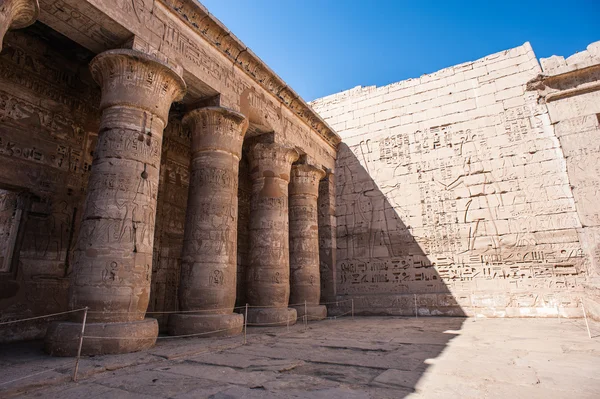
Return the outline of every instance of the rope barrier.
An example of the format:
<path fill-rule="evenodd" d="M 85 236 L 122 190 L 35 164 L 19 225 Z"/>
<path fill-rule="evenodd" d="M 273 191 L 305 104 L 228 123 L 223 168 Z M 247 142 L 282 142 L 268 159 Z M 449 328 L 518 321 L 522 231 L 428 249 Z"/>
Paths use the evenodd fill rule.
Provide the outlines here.
<path fill-rule="evenodd" d="M 155 338 L 158 339 L 174 339 L 192 337 L 196 337 L 229 331 L 240 327 L 229 328 L 199 333 L 171 336 L 161 336 Z M 88 311 L 87 308 L 82 308 L 63 312 L 0 323 L 0 325 L 4 325 L 32 320 L 56 316 L 83 311 Z M 139 312 L 104 312 L 96 311 L 90 313 L 109 313 L 113 314 L 132 313 L 161 314 L 159 313 L 189 313 L 214 311 L 223 310 L 230 310 L 233 308 L 226 308 L 224 309 L 211 309 L 188 311 Z M 90 336 L 84 335 L 85 323 L 85 318 L 82 324 L 82 333 L 79 338 L 80 342 L 80 349 L 84 339 L 97 339 L 140 340 L 136 337 L 110 337 Z M 0 387 L 9 384 L 63 368 L 70 364 L 66 364 L 57 367 L 32 374 L 8 381 L 0 383 Z M 316 320 L 333 320 L 352 313 L 352 310 L 337 316 L 324 318 L 307 315 L 303 316 L 305 327 L 307 329 L 306 323 L 309 318 Z M 270 323 L 248 323 L 245 316 L 244 331 L 247 326 L 283 326 L 287 323 L 282 321 Z M 286 332 L 278 333 L 277 337 L 296 332 L 289 329 L 290 320 L 287 320 L 288 327 Z M 80 354 L 78 353 L 76 365 L 74 371 L 73 381 L 77 381 L 77 365 L 79 360 Z M 352 301 L 350 300 L 339 301 L 319 304 L 321 305 L 330 304 L 338 304 Z M 217 351 L 226 349 L 226 346 L 220 346 L 216 348 L 208 348 L 208 351 L 215 350 Z M 235 307 L 232 309 L 246 309 L 251 306 L 247 305 L 242 307 Z M 257 308 L 278 308 L 272 307 L 254 306 Z M 247 341 L 245 332 L 244 334 L 244 345 Z M 298 304 L 298 306 L 303 305 L 307 304 Z"/>
<path fill-rule="evenodd" d="M 87 308 L 81 308 L 83 309 L 79 309 L 68 311 L 51 314 L 40 316 L 28 318 L 17 320 L 5 322 L 0 322 L 0 325 L 4 325 L 21 322 L 50 317 L 66 314 L 71 313 L 82 311 L 83 311 Z"/>
<path fill-rule="evenodd" d="M 206 335 L 221 332 L 228 331 L 239 327 L 232 327 L 230 328 L 217 330 L 200 333 L 172 336 L 159 336 L 155 339 L 167 339 L 182 338 L 198 336 Z M 89 336 L 84 336 L 83 339 L 131 339 L 138 340 L 141 338 L 133 337 L 111 337 Z"/>
<path fill-rule="evenodd" d="M 346 302 L 350 302 L 353 300 L 351 299 L 346 299 L 348 300 L 334 301 L 330 302 L 326 302 L 320 303 L 320 305 L 335 304 L 337 304 Z"/>
<path fill-rule="evenodd" d="M 229 311 L 234 311 L 238 309 L 245 309 L 247 306 L 239 306 L 231 308 L 204 309 L 192 310 L 157 311 L 147 311 L 125 312 L 116 312 L 96 311 L 88 310 L 88 313 L 93 314 L 144 314 L 148 315 L 153 314 L 175 314 L 198 313 L 208 312 Z M 48 317 L 81 311 L 85 310 L 85 308 L 73 310 L 41 316 L 18 320 L 5 322 L 0 322 L 0 325 L 8 324 Z M 339 301 L 319 303 L 319 305 L 336 304 L 351 302 L 351 299 Z M 281 306 L 268 306 L 248 305 L 248 308 L 284 308 Z M 286 306 L 304 306 L 304 303 L 298 303 L 296 304 L 289 304 Z"/>
<path fill-rule="evenodd" d="M 338 318 L 343 317 L 343 316 L 351 314 L 353 311 L 351 310 L 349 311 L 344 313 L 340 315 L 333 316 L 333 318 L 334 320 Z"/>
<path fill-rule="evenodd" d="M 282 326 L 287 323 L 289 322 L 287 321 L 278 321 L 280 322 L 264 323 L 245 323 L 249 326 L 264 326 L 275 325 Z"/>
<path fill-rule="evenodd" d="M 147 311 L 125 312 L 115 312 L 93 311 L 89 311 L 88 313 L 112 314 L 174 314 L 197 313 L 204 312 L 227 311 L 232 311 L 236 309 L 243 309 L 246 307 L 244 306 L 240 307 L 229 308 L 205 309 L 198 310 L 164 311 Z"/>
<path fill-rule="evenodd" d="M 0 386 L 8 385 L 8 384 L 39 375 L 49 372 L 54 371 L 63 367 L 65 366 L 60 366 L 52 369 L 45 370 L 40 372 L 29 375 L 15 379 L 5 382 L 0 383 Z"/>

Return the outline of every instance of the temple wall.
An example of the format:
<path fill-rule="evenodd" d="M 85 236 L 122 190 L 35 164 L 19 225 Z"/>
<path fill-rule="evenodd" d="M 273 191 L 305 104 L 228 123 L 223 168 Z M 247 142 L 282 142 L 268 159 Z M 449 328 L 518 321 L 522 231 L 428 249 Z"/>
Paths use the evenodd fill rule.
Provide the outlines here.
<path fill-rule="evenodd" d="M 67 310 L 68 279 L 71 272 L 70 256 L 77 232 L 98 128 L 98 90 L 87 69 L 87 54 L 64 45 L 62 52 L 56 51 L 54 45 L 61 46 L 60 39 L 37 25 L 26 31 L 9 32 L 5 37 L 3 50 L 0 55 L 0 241 L 0 321 L 8 321 Z M 38 337 L 45 332 L 46 321 L 32 321 L 0 329 L 0 340 L 23 339 Z"/>
<path fill-rule="evenodd" d="M 578 231 L 582 247 L 590 262 L 588 278 L 585 284 L 585 305 L 590 314 L 600 320 L 600 204 L 597 199 L 600 186 L 600 166 L 598 162 L 600 137 L 600 81 L 600 42 L 595 42 L 584 51 L 575 54 L 567 58 L 556 56 L 540 60 L 544 75 L 543 84 L 537 88 L 535 83 L 531 89 L 537 89 L 548 108 L 550 118 L 566 158 L 566 167 L 573 193 L 576 207 L 582 226 Z"/>
<path fill-rule="evenodd" d="M 592 141 L 579 141 L 571 148 L 563 143 L 560 123 L 555 131 L 552 108 L 539 101 L 537 91 L 527 91 L 527 83 L 543 72 L 530 45 L 522 46 L 423 76 L 382 87 L 359 87 L 314 101 L 311 105 L 343 138 L 336 164 L 337 267 L 336 288 L 339 299 L 353 298 L 356 311 L 364 313 L 415 314 L 415 307 L 421 315 L 480 315 L 496 317 L 562 316 L 581 316 L 580 299 L 590 274 L 590 255 L 581 239 L 582 224 L 595 210 L 572 193 L 570 180 L 590 182 L 585 176 L 596 173 L 595 167 L 579 176 L 563 152 L 592 151 Z M 597 125 L 597 119 L 589 118 L 590 128 Z"/>
<path fill-rule="evenodd" d="M 334 168 L 338 138 L 294 91 L 194 0 L 128 2 L 120 0 L 39 0 L 38 23 L 5 35 L 0 62 L 0 321 L 17 320 L 90 305 L 89 325 L 136 317 L 148 305 L 148 316 L 157 318 L 164 332 L 171 312 L 181 309 L 180 279 L 189 188 L 205 182 L 190 183 L 190 131 L 182 126 L 182 117 L 194 108 L 209 107 L 239 111 L 250 126 L 248 139 L 260 141 L 275 153 L 291 154 L 285 158 L 286 167 L 291 167 L 292 154 L 323 173 Z M 165 73 L 169 82 L 177 74 L 176 90 L 185 81 L 187 96 L 174 100 L 165 131 L 151 124 L 148 135 L 163 133 L 159 175 L 150 175 L 152 187 L 159 181 L 155 199 L 152 192 L 140 221 L 133 219 L 139 203 L 120 201 L 119 196 L 132 194 L 129 177 L 148 179 L 144 158 L 130 160 L 122 154 L 137 153 L 143 140 L 131 126 L 140 121 L 134 112 L 150 109 L 142 102 L 151 99 L 147 93 Z M 246 158 L 242 158 L 239 174 L 237 304 L 245 304 L 245 270 L 249 263 L 251 199 L 253 184 Z M 0 341 L 41 337 L 51 319 L 9 326 L 0 332 Z M 137 162 L 143 169 L 141 176 L 111 160 L 102 164 L 106 169 L 93 168 L 87 202 L 102 198 L 105 204 L 83 210 L 94 151 L 97 156 Z M 331 250 L 335 226 L 329 221 L 321 239 L 328 259 L 320 262 L 329 269 L 335 256 Z M 102 125 L 100 148 L 95 149 L 100 122 L 99 100 L 108 96 L 118 102 L 109 106 L 115 113 L 103 112 L 102 121 L 116 126 Z M 140 60 L 151 56 L 160 71 L 138 80 Z M 142 249 L 136 245 L 138 223 L 142 224 L 141 235 L 155 227 L 152 249 L 143 235 Z M 151 115 L 164 118 L 171 103 L 159 96 L 155 108 L 163 107 L 162 114 L 149 111 Z M 50 334 L 59 351 L 64 351 L 61 340 L 68 334 L 55 329 Z M 281 255 L 287 255 L 288 242 L 284 233 L 273 238 L 280 241 Z M 117 84 L 100 90 L 98 77 L 114 79 Z M 140 302 L 139 309 L 116 294 L 117 290 Z M 132 62 L 123 82 L 118 74 L 125 62 Z M 83 217 L 87 234 L 78 241 L 79 225 Z M 92 66 L 95 78 L 90 77 L 90 63 L 96 54 L 104 54 Z M 282 187 L 287 190 L 288 173 L 279 173 Z M 333 204 L 333 190 L 326 190 L 325 203 Z M 133 262 L 144 269 L 141 275 L 127 266 Z M 115 254 L 119 245 L 133 256 Z M 125 101 L 127 112 L 115 108 L 120 101 Z M 71 329 L 71 321 L 63 320 L 59 325 Z M 106 256 L 115 260 L 105 264 L 99 259 Z M 126 80 L 128 89 L 121 93 L 119 87 Z M 332 215 L 323 205 L 323 218 Z M 282 300 L 282 309 L 288 313 L 286 299 Z M 131 94 L 137 96 L 134 100 L 120 98 Z M 111 311 L 122 305 L 127 312 Z M 112 207 L 114 214 L 107 213 L 104 205 Z M 120 52 L 104 52 L 110 49 L 128 49 Z M 148 260 L 152 251 L 152 276 Z M 211 216 L 207 207 L 198 211 Z M 102 253 L 95 253 L 98 243 Z M 156 208 L 156 219 L 150 214 Z M 108 243 L 116 247 L 101 247 Z"/>
<path fill-rule="evenodd" d="M 180 266 L 184 232 L 185 216 L 187 206 L 189 182 L 190 153 L 190 143 L 189 130 L 184 128 L 181 122 L 181 115 L 173 114 L 170 118 L 164 133 L 157 204 L 156 225 L 154 241 L 153 269 L 151 283 L 150 302 L 148 308 L 148 312 L 170 312 L 178 310 L 178 289 L 180 274 Z M 158 313 L 149 315 L 158 319 L 161 329 L 167 325 L 169 314 Z"/>
<path fill-rule="evenodd" d="M 200 94 L 199 98 L 209 92 L 219 96 L 219 105 L 244 113 L 251 123 L 263 126 L 263 132 L 276 131 L 276 142 L 302 149 L 310 159 L 328 168 L 334 168 L 335 149 L 300 118 L 302 110 L 299 99 L 289 101 L 293 111 L 282 105 L 281 98 L 277 98 L 263 86 L 278 87 L 281 85 L 280 95 L 294 94 L 284 83 L 269 78 L 264 66 L 256 65 L 247 56 L 252 53 L 249 48 L 241 52 L 232 43 L 239 39 L 225 35 L 218 46 L 226 50 L 229 58 L 213 45 L 208 43 L 216 40 L 210 20 L 206 20 L 198 13 L 200 5 L 193 0 L 130 1 L 121 0 L 43 0 L 39 20 L 95 52 L 122 46 L 124 43 L 144 53 L 151 54 L 184 72 L 183 75 L 192 91 L 190 94 Z M 201 88 L 205 93 L 192 93 Z M 76 29 L 85 25 L 85 29 Z"/>

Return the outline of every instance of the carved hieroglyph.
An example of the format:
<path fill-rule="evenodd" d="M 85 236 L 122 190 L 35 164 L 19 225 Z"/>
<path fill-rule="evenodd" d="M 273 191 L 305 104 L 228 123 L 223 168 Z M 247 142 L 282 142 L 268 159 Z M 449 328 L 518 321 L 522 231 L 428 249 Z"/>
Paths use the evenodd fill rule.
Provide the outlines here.
<path fill-rule="evenodd" d="M 321 290 L 321 302 L 332 302 L 336 300 L 336 251 L 337 247 L 336 228 L 337 223 L 335 213 L 336 204 L 335 197 L 335 175 L 330 170 L 324 179 L 319 182 L 318 211 L 319 258 L 320 268 Z"/>
<path fill-rule="evenodd" d="M 296 150 L 276 144 L 257 143 L 248 152 L 251 172 L 252 190 L 249 233 L 250 237 L 249 262 L 246 276 L 247 280 L 246 292 L 248 302 L 252 307 L 248 312 L 248 323 L 257 324 L 278 324 L 295 323 L 297 316 L 296 310 L 287 308 L 290 292 L 289 279 L 289 246 L 288 187 L 292 163 L 299 158 Z"/>
<path fill-rule="evenodd" d="M 185 91 L 185 82 L 172 68 L 153 58 L 133 50 L 118 49 L 101 53 L 91 63 L 92 76 L 102 87 L 101 109 L 102 115 L 98 143 L 95 153 L 80 233 L 74 254 L 74 274 L 71 281 L 70 304 L 71 309 L 89 308 L 87 332 L 92 336 L 106 336 L 106 339 L 89 339 L 84 345 L 84 354 L 121 353 L 143 349 L 153 345 L 157 332 L 156 319 L 144 319 L 149 297 L 158 181 L 163 130 L 167 123 L 171 103 L 182 98 Z M 73 355 L 79 323 L 57 323 L 50 328 L 47 337 L 47 350 L 56 355 Z M 112 337 L 129 337 L 121 340 Z"/>
<path fill-rule="evenodd" d="M 371 313 L 439 315 L 542 316 L 581 315 L 578 299 L 586 276 L 586 260 L 576 231 L 583 222 L 576 209 L 562 150 L 554 132 L 547 106 L 538 102 L 537 93 L 526 93 L 527 82 L 542 72 L 529 43 L 519 47 L 428 75 L 382 87 L 357 88 L 316 101 L 312 105 L 345 139 L 338 149 L 336 164 L 337 269 L 336 280 L 338 298 L 353 296 L 356 310 Z"/>
<path fill-rule="evenodd" d="M 0 0 L 0 51 L 2 48 L 3 40 L 4 36 L 9 29 L 22 29 L 34 23 L 39 15 L 39 7 L 38 0 Z"/>
<path fill-rule="evenodd" d="M 179 292 L 180 309 L 184 311 L 199 310 L 200 314 L 177 314 L 170 317 L 169 328 L 171 335 L 182 335 L 218 331 L 204 336 L 222 336 L 240 333 L 243 325 L 243 314 L 232 314 L 236 296 L 238 185 L 238 172 L 243 140 L 249 123 L 242 114 L 222 107 L 208 107 L 192 111 L 185 116 L 183 122 L 191 127 L 192 141 L 192 156 L 190 182 L 182 258 Z"/>
<path fill-rule="evenodd" d="M 307 164 L 292 165 L 289 189 L 290 264 L 290 305 L 296 309 L 299 317 L 307 315 L 308 320 L 318 320 L 327 317 L 327 310 L 325 306 L 319 305 L 320 297 L 319 245 L 318 228 L 318 213 L 317 202 L 319 191 L 319 182 L 326 175 L 323 170 Z"/>

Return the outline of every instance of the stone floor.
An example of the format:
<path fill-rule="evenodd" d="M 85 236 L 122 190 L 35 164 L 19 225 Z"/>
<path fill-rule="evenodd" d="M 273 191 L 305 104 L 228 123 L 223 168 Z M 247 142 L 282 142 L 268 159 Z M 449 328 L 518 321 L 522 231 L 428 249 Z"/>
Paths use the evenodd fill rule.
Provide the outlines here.
<path fill-rule="evenodd" d="M 247 345 L 242 344 L 243 337 L 223 339 L 161 339 L 155 348 L 147 352 L 114 356 L 99 356 L 81 359 L 78 383 L 70 381 L 74 360 L 48 357 L 41 352 L 41 343 L 27 343 L 0 347 L 0 397 L 55 398 L 339 398 L 565 398 L 600 398 L 600 323 L 591 323 L 593 338 L 589 340 L 583 319 L 491 319 L 366 317 L 353 320 L 348 318 L 311 323 L 306 330 L 303 325 L 273 329 L 249 328 Z"/>

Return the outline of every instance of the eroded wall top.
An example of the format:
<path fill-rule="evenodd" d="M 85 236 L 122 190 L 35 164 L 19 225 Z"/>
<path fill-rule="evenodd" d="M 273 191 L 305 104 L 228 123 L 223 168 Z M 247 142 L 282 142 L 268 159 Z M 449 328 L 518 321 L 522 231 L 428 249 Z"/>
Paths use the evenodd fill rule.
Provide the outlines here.
<path fill-rule="evenodd" d="M 554 55 L 550 57 L 540 59 L 542 70 L 545 75 L 556 75 L 584 68 L 598 64 L 600 64 L 600 41 L 589 44 L 586 50 L 574 54 L 565 59 L 563 56 Z"/>

